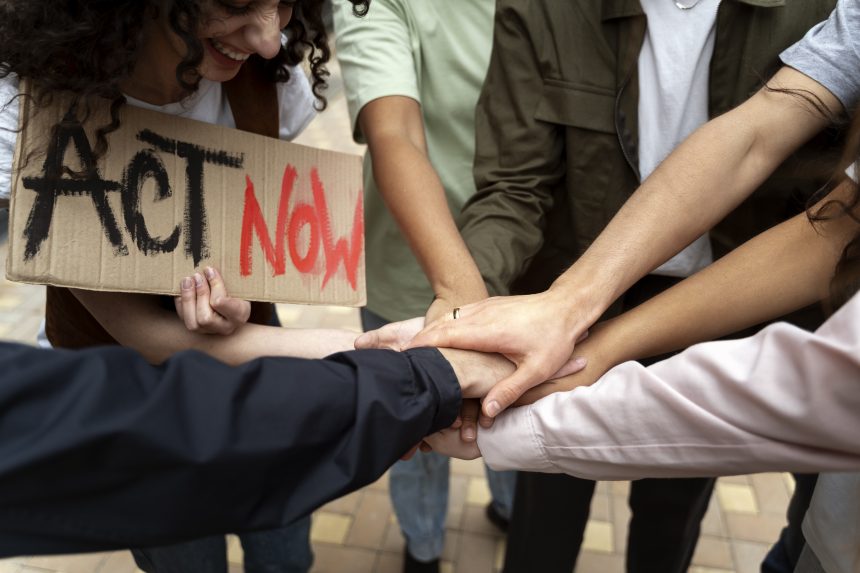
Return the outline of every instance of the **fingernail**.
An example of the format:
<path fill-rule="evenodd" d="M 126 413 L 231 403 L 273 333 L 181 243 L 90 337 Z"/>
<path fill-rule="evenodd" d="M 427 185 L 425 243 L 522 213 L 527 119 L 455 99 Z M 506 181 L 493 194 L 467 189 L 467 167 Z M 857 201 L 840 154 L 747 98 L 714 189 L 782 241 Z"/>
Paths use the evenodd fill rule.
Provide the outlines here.
<path fill-rule="evenodd" d="M 181 288 L 184 290 L 190 289 L 192 285 L 192 280 L 188 277 L 186 277 L 182 279 L 181 284 Z"/>
<path fill-rule="evenodd" d="M 204 272 L 206 277 L 211 280 L 215 278 L 215 272 L 213 268 L 211 267 L 207 267 Z"/>
<path fill-rule="evenodd" d="M 203 286 L 203 278 L 199 273 L 195 273 L 194 278 L 195 283 L 198 287 Z"/>
<path fill-rule="evenodd" d="M 463 436 L 466 441 L 472 441 L 476 439 L 476 434 L 474 428 L 470 428 L 463 429 Z"/>
<path fill-rule="evenodd" d="M 491 401 L 486 405 L 485 410 L 486 414 L 490 417 L 495 417 L 501 410 L 501 408 L 497 401 Z"/>

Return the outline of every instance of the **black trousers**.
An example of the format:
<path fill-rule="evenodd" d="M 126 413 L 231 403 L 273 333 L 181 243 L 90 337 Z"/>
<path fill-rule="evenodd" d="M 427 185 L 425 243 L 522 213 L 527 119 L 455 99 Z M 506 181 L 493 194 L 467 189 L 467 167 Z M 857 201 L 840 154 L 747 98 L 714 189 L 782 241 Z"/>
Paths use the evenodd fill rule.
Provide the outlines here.
<path fill-rule="evenodd" d="M 519 472 L 505 556 L 504 573 L 571 573 L 575 565 L 583 538 L 596 482 L 561 474 L 547 474 Z M 632 482 L 629 503 L 632 515 L 629 526 L 626 568 L 629 573 L 681 573 L 687 571 L 699 536 L 701 520 L 706 512 L 715 481 L 711 478 L 686 478 L 682 479 L 645 479 Z M 678 279 L 650 275 L 642 279 L 627 292 L 621 302 L 621 311 L 629 310 L 677 283 Z M 650 364 L 667 356 L 662 356 L 641 362 Z"/>
<path fill-rule="evenodd" d="M 570 573 L 574 568 L 580 549 L 596 482 L 561 474 L 545 474 L 520 472 L 517 477 L 515 500 L 509 529 L 504 573 L 523 573 L 539 571 L 543 573 Z M 680 573 L 688 570 L 699 534 L 701 520 L 706 511 L 715 480 L 711 478 L 645 479 L 632 482 L 629 503 L 632 513 L 628 535 L 627 572 L 646 573 Z"/>

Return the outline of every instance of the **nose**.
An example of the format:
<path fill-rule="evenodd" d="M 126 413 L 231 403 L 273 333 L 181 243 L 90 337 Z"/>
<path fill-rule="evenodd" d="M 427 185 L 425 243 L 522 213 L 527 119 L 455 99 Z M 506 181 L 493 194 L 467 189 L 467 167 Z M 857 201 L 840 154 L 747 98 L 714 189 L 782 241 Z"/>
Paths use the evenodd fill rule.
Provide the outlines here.
<path fill-rule="evenodd" d="M 247 26 L 246 31 L 246 38 L 252 50 L 261 56 L 265 59 L 271 59 L 277 55 L 281 46 L 281 28 L 286 25 L 291 14 L 291 10 L 286 15 L 286 19 L 284 19 L 285 11 L 276 9 L 269 13 L 260 15 L 252 25 Z"/>

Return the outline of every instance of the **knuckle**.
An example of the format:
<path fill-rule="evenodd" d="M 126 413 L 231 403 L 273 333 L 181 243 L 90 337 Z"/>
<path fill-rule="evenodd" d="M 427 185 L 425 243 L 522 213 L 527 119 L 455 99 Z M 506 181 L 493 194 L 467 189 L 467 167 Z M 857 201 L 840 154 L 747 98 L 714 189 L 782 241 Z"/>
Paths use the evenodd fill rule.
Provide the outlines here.
<path fill-rule="evenodd" d="M 499 402 L 505 405 L 508 405 L 515 401 L 519 394 L 515 389 L 507 385 L 498 388 L 497 397 L 499 398 Z"/>

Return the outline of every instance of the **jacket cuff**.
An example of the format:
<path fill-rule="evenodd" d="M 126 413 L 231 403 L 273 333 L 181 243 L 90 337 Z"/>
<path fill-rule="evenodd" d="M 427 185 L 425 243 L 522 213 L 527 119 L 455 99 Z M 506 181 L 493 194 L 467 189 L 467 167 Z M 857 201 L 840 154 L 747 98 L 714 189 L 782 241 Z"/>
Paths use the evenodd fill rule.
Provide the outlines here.
<path fill-rule="evenodd" d="M 424 381 L 428 389 L 436 397 L 436 408 L 431 429 L 429 433 L 433 433 L 452 425 L 459 413 L 462 400 L 460 385 L 451 365 L 436 348 L 417 348 L 404 352 L 416 373 L 416 377 Z"/>

